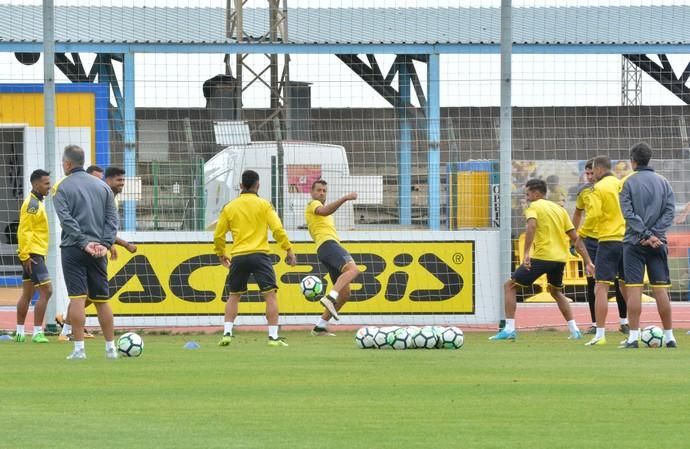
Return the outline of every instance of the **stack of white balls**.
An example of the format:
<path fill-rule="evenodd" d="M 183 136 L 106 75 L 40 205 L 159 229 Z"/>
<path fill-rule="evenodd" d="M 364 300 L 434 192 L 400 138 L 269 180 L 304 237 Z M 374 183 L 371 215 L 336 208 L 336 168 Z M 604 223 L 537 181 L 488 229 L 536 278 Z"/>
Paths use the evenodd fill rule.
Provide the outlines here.
<path fill-rule="evenodd" d="M 421 328 L 415 326 L 405 327 L 389 327 L 363 327 L 358 330 L 355 336 L 355 344 L 361 349 L 395 349 L 399 350 L 406 349 L 460 349 L 464 343 L 464 332 L 457 327 L 426 326 Z"/>

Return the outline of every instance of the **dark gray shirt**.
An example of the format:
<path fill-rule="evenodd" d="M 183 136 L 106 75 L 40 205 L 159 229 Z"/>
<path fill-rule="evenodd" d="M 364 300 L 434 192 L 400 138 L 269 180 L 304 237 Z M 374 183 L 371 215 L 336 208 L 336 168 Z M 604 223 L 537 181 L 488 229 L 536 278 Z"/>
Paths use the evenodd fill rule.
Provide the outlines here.
<path fill-rule="evenodd" d="M 673 222 L 675 206 L 674 193 L 668 181 L 663 177 L 659 175 L 649 166 L 640 166 L 630 175 L 623 179 L 620 195 L 620 204 L 626 223 L 626 230 L 624 238 L 624 243 L 639 244 L 641 240 L 647 239 L 653 235 L 666 243 L 666 232 Z"/>
<path fill-rule="evenodd" d="M 118 225 L 118 215 L 112 191 L 106 183 L 87 173 L 82 168 L 75 169 L 65 178 L 54 187 L 53 200 L 62 229 L 61 247 L 72 246 L 77 246 L 82 249 L 90 242 L 100 243 L 109 248 L 114 244 Z"/>

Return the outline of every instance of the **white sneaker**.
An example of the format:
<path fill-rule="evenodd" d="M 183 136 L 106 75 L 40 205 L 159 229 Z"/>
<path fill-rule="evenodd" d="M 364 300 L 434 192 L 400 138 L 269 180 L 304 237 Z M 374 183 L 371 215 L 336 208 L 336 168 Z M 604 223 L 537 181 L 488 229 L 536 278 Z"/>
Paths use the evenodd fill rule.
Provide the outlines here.
<path fill-rule="evenodd" d="M 74 350 L 71 354 L 66 357 L 67 360 L 80 360 L 85 359 L 87 358 L 84 350 Z"/>
<path fill-rule="evenodd" d="M 118 359 L 119 357 L 116 349 L 112 349 L 110 350 L 106 350 L 106 359 Z"/>

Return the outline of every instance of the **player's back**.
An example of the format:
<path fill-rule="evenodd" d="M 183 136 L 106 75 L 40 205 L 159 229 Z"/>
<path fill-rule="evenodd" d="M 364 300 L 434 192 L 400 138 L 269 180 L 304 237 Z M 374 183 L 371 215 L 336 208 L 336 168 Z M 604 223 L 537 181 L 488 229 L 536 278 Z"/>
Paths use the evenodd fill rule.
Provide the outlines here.
<path fill-rule="evenodd" d="M 537 227 L 534 242 L 534 251 L 531 258 L 543 260 L 563 262 L 567 261 L 569 254 L 569 246 L 566 239 L 566 232 L 574 228 L 566 210 L 561 206 L 551 201 L 543 199 L 531 202 L 525 213 L 527 219 L 534 218 L 537 222 Z"/>
<path fill-rule="evenodd" d="M 594 195 L 590 195 L 591 214 L 595 216 L 596 224 L 596 232 L 600 241 L 622 241 L 625 231 L 625 222 L 620 205 L 619 195 L 620 189 L 620 180 L 611 174 L 609 174 L 600 179 L 594 186 Z"/>
<path fill-rule="evenodd" d="M 273 210 L 269 202 L 252 192 L 242 192 L 239 196 L 226 204 L 221 213 L 226 216 L 229 230 L 232 235 L 233 242 L 231 254 L 235 255 L 256 252 L 269 252 L 268 242 L 269 212 Z"/>

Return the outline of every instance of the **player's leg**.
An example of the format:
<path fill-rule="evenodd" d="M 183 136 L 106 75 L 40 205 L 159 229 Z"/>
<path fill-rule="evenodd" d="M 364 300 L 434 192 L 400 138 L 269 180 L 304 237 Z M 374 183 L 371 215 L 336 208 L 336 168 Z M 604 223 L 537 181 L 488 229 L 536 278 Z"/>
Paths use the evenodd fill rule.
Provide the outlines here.
<path fill-rule="evenodd" d="M 512 278 L 504 283 L 504 293 L 505 327 L 495 335 L 489 338 L 491 340 L 515 340 L 517 336 L 516 330 L 515 319 L 517 304 L 517 289 L 528 287 L 545 272 L 541 271 L 542 267 L 538 261 L 533 260 L 531 269 L 527 269 L 524 265 L 520 265 L 517 270 L 513 273 Z"/>
<path fill-rule="evenodd" d="M 29 308 L 30 301 L 34 293 L 34 286 L 30 278 L 27 273 L 27 278 L 22 281 L 22 288 L 19 299 L 18 298 L 16 309 L 16 317 L 17 319 L 16 324 L 15 341 L 20 343 L 25 341 L 25 323 Z"/>
<path fill-rule="evenodd" d="M 348 285 L 360 274 L 360 270 L 354 262 L 350 254 L 336 241 L 330 240 L 321 244 L 317 250 L 318 259 L 328 268 L 334 284 L 332 289 L 325 296 L 320 299 L 321 303 L 330 314 L 333 319 L 339 320 L 338 309 L 336 305 L 343 288 Z"/>
<path fill-rule="evenodd" d="M 72 326 L 69 317 L 71 305 L 71 301 L 68 301 L 67 309 L 62 321 L 62 327 L 61 332 L 57 339 L 60 341 L 69 341 L 72 337 Z"/>
<path fill-rule="evenodd" d="M 338 299 L 337 297 L 336 302 L 344 292 L 344 290 L 347 286 L 349 288 L 350 283 L 356 279 L 361 273 L 361 272 L 357 265 L 350 259 L 346 264 L 342 266 L 341 273 L 334 285 L 333 288 L 338 294 Z M 341 305 L 345 303 L 342 301 Z"/>
<path fill-rule="evenodd" d="M 86 357 L 85 348 L 83 338 L 83 329 L 85 318 L 84 303 L 87 297 L 88 290 L 87 279 L 87 266 L 91 257 L 75 245 L 61 248 L 61 259 L 64 279 L 70 302 L 68 309 L 68 319 L 71 324 L 74 344 L 74 348 L 72 353 L 67 358 L 72 360 L 85 359 Z"/>
<path fill-rule="evenodd" d="M 228 346 L 232 342 L 234 322 L 238 314 L 239 304 L 241 295 L 247 292 L 247 284 L 250 273 L 247 264 L 249 255 L 247 255 L 233 257 L 226 279 L 225 288 L 225 292 L 227 292 L 227 297 L 224 315 L 224 324 L 223 335 L 218 344 L 220 346 Z"/>
<path fill-rule="evenodd" d="M 620 260 L 622 256 L 622 242 L 599 242 L 595 267 L 595 311 L 597 327 L 595 337 L 586 345 L 590 346 L 606 344 L 605 335 L 605 329 L 608 310 L 608 295 L 609 289 L 618 275 Z"/>
<path fill-rule="evenodd" d="M 95 338 L 94 334 L 90 332 L 88 328 L 84 325 L 84 338 L 87 339 L 91 339 Z M 86 301 L 85 302 L 85 310 L 86 310 L 94 303 L 87 297 Z"/>
<path fill-rule="evenodd" d="M 549 261 L 551 262 L 543 262 L 547 265 L 545 269 L 547 277 L 547 289 L 556 302 L 562 315 L 566 321 L 570 334 L 569 339 L 574 339 L 578 340 L 582 338 L 582 334 L 579 329 L 576 322 L 573 317 L 572 311 L 570 305 L 570 300 L 563 293 L 563 276 L 565 268 L 565 263 Z"/>
<path fill-rule="evenodd" d="M 112 309 L 109 303 L 110 295 L 109 286 L 107 276 L 107 258 L 103 257 L 95 258 L 91 257 L 88 260 L 87 273 L 88 298 L 84 302 L 84 311 L 89 301 L 93 303 L 96 308 L 98 319 L 105 341 L 105 350 L 106 358 L 111 359 L 117 359 L 118 357 L 114 340 L 114 321 Z M 82 325 L 82 334 L 85 338 L 86 330 Z"/>
<path fill-rule="evenodd" d="M 641 306 L 641 301 L 646 260 L 645 252 L 641 246 L 625 243 L 623 250 L 623 257 L 626 304 L 627 314 L 630 328 L 626 342 L 621 344 L 621 348 L 634 348 L 639 347 Z"/>
<path fill-rule="evenodd" d="M 326 299 L 321 299 L 327 303 L 322 302 L 325 308 L 324 312 L 320 316 L 311 332 L 315 336 L 334 336 L 336 335 L 328 331 L 328 324 L 333 315 L 330 311 L 330 305 L 334 308 L 336 312 L 340 311 L 351 295 L 350 282 L 356 278 L 361 272 L 350 256 L 346 252 L 335 258 L 331 257 L 320 260 L 327 268 L 332 281 L 334 281 L 334 286 Z M 348 260 L 344 265 L 340 265 L 342 260 Z M 335 291 L 336 300 L 332 299 Z"/>
<path fill-rule="evenodd" d="M 34 329 L 32 342 L 39 343 L 48 343 L 49 341 L 45 336 L 43 329 L 46 308 L 49 300 L 52 294 L 52 284 L 48 270 L 43 256 L 37 255 L 32 255 L 32 259 L 36 262 L 32 268 L 32 280 L 36 289 L 38 289 L 39 295 L 38 299 L 34 307 Z"/>
<path fill-rule="evenodd" d="M 619 331 L 625 334 L 628 334 L 630 329 L 628 316 L 627 315 L 627 304 L 625 296 L 625 283 L 620 279 L 616 279 L 614 282 L 615 294 L 616 300 L 619 316 Z"/>
<path fill-rule="evenodd" d="M 667 347 L 675 348 L 677 346 L 675 338 L 673 334 L 673 326 L 671 302 L 668 293 L 668 289 L 671 285 L 668 263 L 668 250 L 666 244 L 659 248 L 645 248 L 647 255 L 647 270 L 652 292 L 657 304 L 657 309 L 663 325 L 664 331 L 664 341 Z"/>
<path fill-rule="evenodd" d="M 266 308 L 266 317 L 268 324 L 268 345 L 276 347 L 288 346 L 284 339 L 278 335 L 279 327 L 279 309 L 277 299 L 277 285 L 275 273 L 270 257 L 266 254 L 261 253 L 250 255 L 251 259 L 251 270 L 258 285 L 264 299 Z"/>
<path fill-rule="evenodd" d="M 584 334 L 595 334 L 596 332 L 595 294 L 595 285 L 596 285 L 594 277 L 587 276 L 586 279 L 587 284 L 586 289 L 586 297 L 591 317 L 591 326 Z M 592 261 L 596 261 L 596 256 L 598 245 L 598 240 L 586 237 L 582 240 Z"/>

